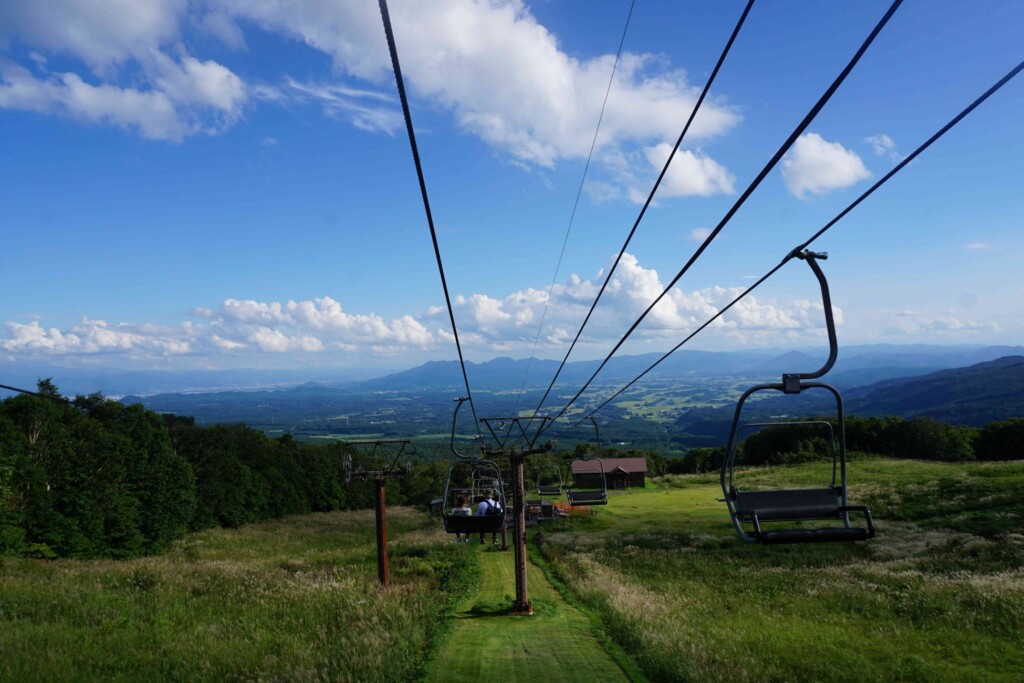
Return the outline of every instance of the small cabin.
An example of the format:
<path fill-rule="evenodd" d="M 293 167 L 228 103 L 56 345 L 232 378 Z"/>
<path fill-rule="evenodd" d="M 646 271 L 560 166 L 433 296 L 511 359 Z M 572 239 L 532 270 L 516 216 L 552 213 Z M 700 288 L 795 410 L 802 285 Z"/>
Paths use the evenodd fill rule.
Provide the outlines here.
<path fill-rule="evenodd" d="M 645 486 L 645 480 L 648 469 L 646 458 L 602 458 L 605 476 L 604 486 L 610 490 Z M 603 485 L 600 480 L 601 464 L 594 460 L 573 460 L 572 465 L 572 475 L 577 488 L 599 488 Z"/>

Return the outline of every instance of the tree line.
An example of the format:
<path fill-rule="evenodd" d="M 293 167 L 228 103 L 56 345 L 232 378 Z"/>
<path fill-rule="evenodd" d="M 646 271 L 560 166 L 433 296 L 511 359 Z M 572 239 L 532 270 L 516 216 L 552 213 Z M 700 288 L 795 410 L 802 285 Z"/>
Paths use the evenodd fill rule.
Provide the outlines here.
<path fill-rule="evenodd" d="M 138 404 L 128 406 L 95 394 L 66 402 L 48 380 L 40 381 L 38 391 L 57 401 L 24 395 L 0 401 L 0 554 L 20 554 L 41 557 L 129 557 L 157 553 L 186 533 L 216 526 L 232 527 L 291 514 L 371 507 L 373 503 L 372 482 L 347 480 L 345 462 L 352 455 L 351 446 L 337 442 L 327 445 L 302 444 L 288 435 L 275 439 L 242 424 L 197 426 L 192 418 L 158 414 Z M 1004 460 L 1024 458 L 1024 419 L 1004 420 L 979 429 L 947 425 L 930 419 L 870 418 L 847 418 L 848 450 L 897 457 L 940 460 Z M 749 465 L 787 464 L 827 457 L 827 436 L 821 424 L 801 424 L 762 429 L 742 442 L 739 463 Z M 425 505 L 442 494 L 448 463 L 445 459 L 416 463 L 405 477 L 387 482 L 388 503 Z M 667 458 L 658 452 L 601 450 L 604 457 L 647 457 L 650 474 L 701 472 L 719 469 L 725 448 L 694 448 L 681 458 Z M 556 464 L 568 475 L 568 461 L 593 449 L 582 443 L 573 452 L 535 457 L 528 462 L 527 489 L 545 464 Z"/>
<path fill-rule="evenodd" d="M 311 445 L 295 442 L 290 435 L 274 439 L 244 425 L 197 426 L 192 418 L 156 414 L 139 404 L 129 406 L 95 395 L 64 401 L 50 381 L 41 381 L 38 391 L 58 401 L 23 395 L 0 401 L 0 554 L 20 554 L 39 557 L 130 557 L 159 552 L 185 533 L 215 526 L 232 527 L 291 514 L 371 507 L 373 501 L 372 483 L 358 480 L 346 482 L 345 460 L 352 454 L 347 444 Z M 435 493 L 445 467 L 436 464 L 421 466 L 401 481 L 388 481 L 388 502 L 427 501 Z"/>
<path fill-rule="evenodd" d="M 908 419 L 893 416 L 864 418 L 849 416 L 845 419 L 847 453 L 852 456 L 861 453 L 898 458 L 952 462 L 1024 460 L 1024 418 L 1015 418 L 993 422 L 981 428 L 951 425 L 926 417 Z M 831 418 L 809 418 L 805 421 L 764 428 L 745 439 L 738 445 L 737 464 L 751 466 L 793 464 L 831 457 L 828 428 L 817 422 L 827 422 L 835 431 L 836 419 Z M 725 455 L 725 447 L 691 449 L 684 457 L 671 460 L 668 467 L 670 473 L 698 473 L 718 470 Z"/>

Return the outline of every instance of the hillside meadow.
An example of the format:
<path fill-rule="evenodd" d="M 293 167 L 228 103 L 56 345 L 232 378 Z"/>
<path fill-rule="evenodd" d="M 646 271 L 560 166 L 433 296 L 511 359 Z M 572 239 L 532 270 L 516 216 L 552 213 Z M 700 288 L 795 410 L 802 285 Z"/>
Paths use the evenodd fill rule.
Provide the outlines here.
<path fill-rule="evenodd" d="M 735 537 L 721 502 L 717 476 L 668 476 L 645 490 L 617 495 L 594 516 L 542 535 L 538 556 L 574 596 L 600 615 L 610 634 L 654 681 L 1024 681 L 1024 538 L 1022 534 L 1024 463 L 952 464 L 866 459 L 850 464 L 851 502 L 867 502 L 875 511 L 878 537 L 864 543 L 775 546 L 746 545 Z M 825 471 L 821 464 L 745 470 L 736 478 L 741 488 L 821 485 Z"/>
<path fill-rule="evenodd" d="M 687 681 L 1016 681 L 1024 679 L 1024 537 L 1021 533 L 1024 463 L 957 464 L 861 458 L 850 463 L 851 500 L 872 505 L 880 535 L 866 543 L 763 547 L 741 544 L 728 522 L 716 476 L 680 475 L 660 478 L 643 490 L 611 493 L 609 505 L 530 534 L 537 614 L 527 618 L 509 616 L 512 556 L 475 543 L 455 545 L 436 519 L 406 507 L 389 510 L 393 590 L 381 591 L 376 583 L 372 512 L 364 511 L 318 513 L 190 534 L 158 556 L 126 560 L 0 559 L 0 680 L 312 680 L 370 681 L 447 680 L 458 670 L 476 680 L 518 673 L 531 679 L 569 670 L 582 680 Z M 741 485 L 818 485 L 828 466 L 810 464 L 741 470 Z"/>
<path fill-rule="evenodd" d="M 101 680 L 106 681 L 176 680 L 192 681 L 269 680 L 336 681 L 399 681 L 417 678 L 425 656 L 447 623 L 441 616 L 477 581 L 465 546 L 451 545 L 429 517 L 406 507 L 390 510 L 392 590 L 382 591 L 377 584 L 373 511 L 318 513 L 253 524 L 235 530 L 215 529 L 189 535 L 160 556 L 129 560 L 41 560 L 0 558 L 0 679 L 7 681 Z"/>

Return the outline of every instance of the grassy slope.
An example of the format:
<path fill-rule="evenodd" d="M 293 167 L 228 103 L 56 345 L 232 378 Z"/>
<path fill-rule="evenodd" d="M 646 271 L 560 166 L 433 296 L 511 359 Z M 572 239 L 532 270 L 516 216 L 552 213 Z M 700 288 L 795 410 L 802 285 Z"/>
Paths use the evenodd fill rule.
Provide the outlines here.
<path fill-rule="evenodd" d="M 549 680 L 586 683 L 629 680 L 593 636 L 589 620 L 584 614 L 564 601 L 539 569 L 531 564 L 528 569 L 528 587 L 535 614 L 529 618 L 509 615 L 511 604 L 510 594 L 514 591 L 513 556 L 511 552 L 494 551 L 489 549 L 478 554 L 482 568 L 482 579 L 478 593 L 465 601 L 456 615 L 456 624 L 429 669 L 427 681 L 478 681 L 497 680 L 530 681 Z"/>
<path fill-rule="evenodd" d="M 1019 494 L 1024 488 L 1024 464 L 953 465 L 863 459 L 851 464 L 851 500 L 869 502 L 878 514 L 879 537 L 867 543 L 776 547 L 746 546 L 733 537 L 715 477 L 673 477 L 666 488 L 613 496 L 607 508 L 581 528 L 548 535 L 544 552 L 569 586 L 603 616 L 613 637 L 632 654 L 652 680 L 800 680 L 858 681 L 885 680 L 1014 681 L 1024 679 L 1024 652 L 1019 635 L 1024 629 L 1024 542 Z M 742 474 L 739 482 L 795 486 L 818 483 L 820 467 L 758 469 Z"/>
<path fill-rule="evenodd" d="M 128 561 L 41 561 L 0 558 L 0 680 L 322 680 L 396 681 L 414 677 L 438 633 L 438 613 L 468 590 L 473 574 L 462 571 L 469 557 L 467 550 L 450 545 L 431 518 L 398 507 L 389 511 L 394 589 L 384 593 L 377 585 L 372 512 L 316 514 L 253 525 L 237 530 L 210 530 L 187 538 L 164 556 Z"/>

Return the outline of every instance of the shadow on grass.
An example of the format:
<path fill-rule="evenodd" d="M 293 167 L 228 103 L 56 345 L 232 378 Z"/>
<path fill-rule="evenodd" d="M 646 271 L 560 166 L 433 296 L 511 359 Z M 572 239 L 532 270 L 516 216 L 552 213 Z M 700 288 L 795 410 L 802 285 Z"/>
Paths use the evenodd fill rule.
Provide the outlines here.
<path fill-rule="evenodd" d="M 475 619 L 493 617 L 511 616 L 512 612 L 513 600 L 511 596 L 507 596 L 499 601 L 492 601 L 488 602 L 482 601 L 476 603 L 465 612 L 456 615 L 456 619 Z"/>

